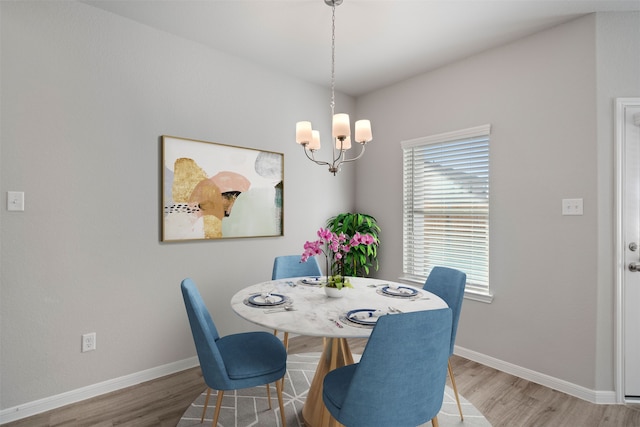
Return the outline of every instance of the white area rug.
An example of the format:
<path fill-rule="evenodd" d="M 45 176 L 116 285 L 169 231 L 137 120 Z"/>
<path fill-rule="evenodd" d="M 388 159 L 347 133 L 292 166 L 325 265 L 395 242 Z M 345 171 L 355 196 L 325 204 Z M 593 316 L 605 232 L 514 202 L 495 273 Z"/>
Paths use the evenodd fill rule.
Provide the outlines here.
<path fill-rule="evenodd" d="M 271 384 L 272 410 L 268 407 L 266 387 L 264 386 L 225 393 L 218 423 L 218 427 L 281 426 L 280 411 L 278 406 L 275 386 Z M 283 396 L 287 422 L 287 427 L 304 427 L 301 412 L 311 382 L 313 378 L 319 357 L 318 353 L 288 355 L 288 365 Z M 491 425 L 478 410 L 460 395 L 461 403 L 464 416 L 464 422 L 460 419 L 453 391 L 446 386 L 443 405 L 438 417 L 440 427 L 491 427 Z M 216 398 L 216 392 L 212 391 L 204 423 L 200 423 L 206 392 L 199 396 L 191 405 L 183 415 L 177 427 L 206 426 L 211 426 Z M 432 423 L 428 422 L 423 426 L 430 427 Z"/>

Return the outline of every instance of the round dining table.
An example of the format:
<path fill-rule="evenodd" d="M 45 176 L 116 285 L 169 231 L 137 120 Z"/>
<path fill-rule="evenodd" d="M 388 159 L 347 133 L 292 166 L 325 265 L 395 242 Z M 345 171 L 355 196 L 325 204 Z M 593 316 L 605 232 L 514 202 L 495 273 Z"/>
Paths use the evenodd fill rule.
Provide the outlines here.
<path fill-rule="evenodd" d="M 371 333 L 378 318 L 384 315 L 394 315 L 416 311 L 446 308 L 447 304 L 439 297 L 420 288 L 386 280 L 356 277 L 349 277 L 352 288 L 344 288 L 339 291 L 340 297 L 329 297 L 325 291 L 322 277 L 300 277 L 261 282 L 242 289 L 231 298 L 231 306 L 235 313 L 252 323 L 270 329 L 299 335 L 324 337 L 324 347 L 302 411 L 303 419 L 307 427 L 328 427 L 341 426 L 328 412 L 322 400 L 322 388 L 324 376 L 332 369 L 355 363 L 347 342 L 347 338 L 367 338 Z"/>

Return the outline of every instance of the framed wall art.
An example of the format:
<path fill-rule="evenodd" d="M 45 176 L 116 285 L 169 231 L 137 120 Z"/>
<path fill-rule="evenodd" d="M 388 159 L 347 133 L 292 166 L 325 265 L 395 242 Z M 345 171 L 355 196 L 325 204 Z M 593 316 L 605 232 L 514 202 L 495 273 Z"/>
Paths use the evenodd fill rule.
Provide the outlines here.
<path fill-rule="evenodd" d="M 162 174 L 162 242 L 174 241 L 275 236 L 283 236 L 283 206 L 284 154 L 266 151 L 163 135 L 162 140 L 163 169 Z"/>

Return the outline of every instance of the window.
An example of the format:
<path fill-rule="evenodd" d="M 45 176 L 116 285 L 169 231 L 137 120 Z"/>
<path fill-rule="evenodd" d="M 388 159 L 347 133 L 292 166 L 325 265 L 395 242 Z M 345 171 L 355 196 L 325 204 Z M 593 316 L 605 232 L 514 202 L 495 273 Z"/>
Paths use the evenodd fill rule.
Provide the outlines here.
<path fill-rule="evenodd" d="M 489 145 L 490 124 L 469 129 L 402 142 L 403 156 L 403 279 L 424 283 L 433 266 L 442 266 L 459 269 L 467 274 L 466 297 L 490 302 L 489 275 Z"/>

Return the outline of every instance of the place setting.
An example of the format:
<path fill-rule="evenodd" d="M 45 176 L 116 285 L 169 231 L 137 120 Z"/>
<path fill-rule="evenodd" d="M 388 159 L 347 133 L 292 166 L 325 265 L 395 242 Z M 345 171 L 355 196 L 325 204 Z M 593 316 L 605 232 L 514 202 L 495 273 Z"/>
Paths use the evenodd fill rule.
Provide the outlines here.
<path fill-rule="evenodd" d="M 393 298 L 412 299 L 421 296 L 421 291 L 412 287 L 400 285 L 392 284 L 387 284 L 376 287 L 376 292 L 380 295 L 387 297 Z"/>
<path fill-rule="evenodd" d="M 318 277 L 307 277 L 299 280 L 299 283 L 303 285 L 320 287 L 326 283 L 326 280 L 323 275 Z"/>
<path fill-rule="evenodd" d="M 276 293 L 270 292 L 261 292 L 259 293 L 255 293 L 249 296 L 245 299 L 243 301 L 244 304 L 250 307 L 259 308 L 270 308 L 279 307 L 283 308 L 292 306 L 293 302 L 290 297 L 283 294 Z"/>
<path fill-rule="evenodd" d="M 340 320 L 347 325 L 356 327 L 373 328 L 379 318 L 385 315 L 396 314 L 402 313 L 402 311 L 396 308 L 389 306 L 387 310 L 366 308 L 360 309 L 353 309 L 341 315 Z"/>

